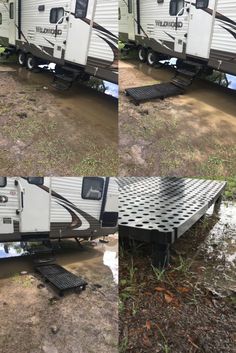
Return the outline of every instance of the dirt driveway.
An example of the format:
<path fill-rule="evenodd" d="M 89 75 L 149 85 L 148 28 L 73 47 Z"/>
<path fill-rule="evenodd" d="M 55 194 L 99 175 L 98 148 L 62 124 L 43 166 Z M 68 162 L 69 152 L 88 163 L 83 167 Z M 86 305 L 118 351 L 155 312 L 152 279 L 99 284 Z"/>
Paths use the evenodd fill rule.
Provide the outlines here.
<path fill-rule="evenodd" d="M 125 176 L 131 175 L 138 176 L 163 175 L 210 177 L 229 177 L 235 175 L 236 165 L 236 111 L 235 106 L 236 92 L 216 85 L 210 82 L 197 79 L 185 95 L 171 98 L 161 101 L 154 101 L 135 106 L 124 93 L 125 88 L 167 81 L 175 74 L 170 68 L 151 68 L 134 60 L 120 61 L 120 100 L 119 104 L 120 164 L 120 175 Z"/>
<path fill-rule="evenodd" d="M 78 250 L 78 245 L 73 241 L 69 243 L 65 242 L 62 250 L 56 252 L 57 262 L 72 272 L 81 276 L 87 280 L 88 286 L 86 290 L 79 294 L 72 293 L 60 298 L 47 286 L 42 285 L 43 281 L 33 275 L 32 260 L 27 256 L 0 260 L 0 352 L 6 353 L 117 353 L 118 335 L 118 311 L 117 298 L 118 294 L 117 283 L 118 264 L 117 255 L 117 236 L 112 236 L 108 245 L 97 243 L 96 247 L 85 246 L 84 251 Z M 18 246 L 14 252 L 21 251 Z M 19 275 L 24 270 L 26 274 Z M 10 254 L 13 250 L 8 249 Z"/>
<path fill-rule="evenodd" d="M 53 175 L 57 174 L 64 175 L 117 175 L 117 146 L 118 140 L 117 117 L 117 99 L 99 92 L 83 85 L 76 84 L 71 90 L 64 92 L 59 92 L 50 87 L 53 75 L 48 72 L 32 73 L 13 64 L 9 66 L 1 63 L 0 68 L 0 121 L 1 125 L 0 138 L 0 168 L 3 175 L 21 174 L 26 175 Z"/>

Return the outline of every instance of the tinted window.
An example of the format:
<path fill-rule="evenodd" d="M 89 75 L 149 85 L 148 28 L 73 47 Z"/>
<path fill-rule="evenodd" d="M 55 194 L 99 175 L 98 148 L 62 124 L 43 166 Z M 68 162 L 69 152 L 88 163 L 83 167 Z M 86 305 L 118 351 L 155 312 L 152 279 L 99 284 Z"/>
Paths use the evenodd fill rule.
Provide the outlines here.
<path fill-rule="evenodd" d="M 76 0 L 75 17 L 76 18 L 85 18 L 87 14 L 88 2 L 88 0 Z"/>
<path fill-rule="evenodd" d="M 10 3 L 9 11 L 9 15 L 10 19 L 14 19 L 14 4 L 12 3 Z"/>
<path fill-rule="evenodd" d="M 0 26 L 2 23 L 2 13 L 0 13 Z"/>
<path fill-rule="evenodd" d="M 39 185 L 43 185 L 44 183 L 44 178 L 42 177 L 28 177 L 27 179 L 29 183 L 30 184 Z"/>
<path fill-rule="evenodd" d="M 202 9 L 207 8 L 209 4 L 209 0 L 196 0 L 196 8 L 198 9 Z"/>
<path fill-rule="evenodd" d="M 171 16 L 175 16 L 179 15 L 179 16 L 183 15 L 184 11 L 184 0 L 171 0 L 170 5 L 169 12 Z"/>
<path fill-rule="evenodd" d="M 7 178 L 5 177 L 0 177 L 0 187 L 5 187 L 7 183 Z"/>
<path fill-rule="evenodd" d="M 133 12 L 132 9 L 132 1 L 134 0 L 128 0 L 128 13 L 132 13 Z"/>
<path fill-rule="evenodd" d="M 103 178 L 91 177 L 86 177 L 83 179 L 82 194 L 82 198 L 84 199 L 99 200 L 101 199 L 103 194 L 104 180 Z"/>
<path fill-rule="evenodd" d="M 63 19 L 64 13 L 64 8 L 52 8 L 50 12 L 50 23 L 58 24 L 56 23 L 61 24 L 63 22 L 64 18 Z M 59 21 L 60 19 L 60 23 Z"/>

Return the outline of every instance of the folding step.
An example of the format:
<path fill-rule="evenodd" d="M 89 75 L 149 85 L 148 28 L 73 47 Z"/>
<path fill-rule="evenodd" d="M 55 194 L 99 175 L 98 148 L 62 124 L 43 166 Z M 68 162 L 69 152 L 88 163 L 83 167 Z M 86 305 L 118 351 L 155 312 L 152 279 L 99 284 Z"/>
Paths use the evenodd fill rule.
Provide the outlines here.
<path fill-rule="evenodd" d="M 190 71 L 186 69 L 178 69 L 177 72 L 179 74 L 181 74 L 188 77 L 194 78 L 196 76 L 197 72 L 195 71 Z"/>
<path fill-rule="evenodd" d="M 197 67 L 201 68 L 202 66 L 202 64 L 198 62 L 187 60 L 185 62 L 184 60 L 184 65 L 194 66 Z"/>
<path fill-rule="evenodd" d="M 73 82 L 74 80 L 74 78 L 70 76 L 66 76 L 63 74 L 56 74 L 54 77 L 57 79 L 67 82 Z"/>
<path fill-rule="evenodd" d="M 182 89 L 185 89 L 191 85 L 192 81 L 192 80 L 190 81 L 189 79 L 188 81 L 183 79 L 179 77 L 176 77 L 172 79 L 171 82 L 174 85 Z"/>

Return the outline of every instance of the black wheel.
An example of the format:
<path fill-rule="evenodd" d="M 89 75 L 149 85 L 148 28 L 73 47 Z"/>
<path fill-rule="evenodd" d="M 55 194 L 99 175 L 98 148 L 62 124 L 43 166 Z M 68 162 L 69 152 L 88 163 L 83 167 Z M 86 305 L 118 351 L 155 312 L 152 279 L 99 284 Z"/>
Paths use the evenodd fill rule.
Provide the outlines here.
<path fill-rule="evenodd" d="M 147 49 L 146 49 L 142 47 L 140 47 L 138 51 L 138 57 L 140 61 L 144 63 L 145 61 L 146 63 L 147 57 Z"/>
<path fill-rule="evenodd" d="M 161 269 L 165 268 L 169 265 L 170 253 L 169 248 L 169 244 L 163 244 L 165 245 L 154 243 L 152 247 L 152 262 L 153 266 L 158 268 Z"/>
<path fill-rule="evenodd" d="M 20 51 L 18 54 L 18 62 L 20 66 L 25 66 L 26 62 L 26 54 L 24 52 Z"/>
<path fill-rule="evenodd" d="M 154 66 L 158 61 L 158 57 L 157 53 L 152 50 L 149 50 L 147 54 L 147 64 L 150 66 Z"/>
<path fill-rule="evenodd" d="M 31 71 L 37 68 L 38 67 L 38 63 L 37 58 L 36 58 L 31 54 L 30 53 L 27 57 L 26 61 L 26 65 L 29 70 Z"/>

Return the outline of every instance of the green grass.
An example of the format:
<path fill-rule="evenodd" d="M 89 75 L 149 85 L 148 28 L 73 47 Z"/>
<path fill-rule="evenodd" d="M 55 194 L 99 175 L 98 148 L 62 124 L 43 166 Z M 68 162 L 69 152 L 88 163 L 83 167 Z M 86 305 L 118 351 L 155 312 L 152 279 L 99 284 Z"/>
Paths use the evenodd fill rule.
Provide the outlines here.
<path fill-rule="evenodd" d="M 152 267 L 152 269 L 156 278 L 158 282 L 161 281 L 163 281 L 163 279 L 165 275 L 165 269 L 160 269 L 151 265 Z"/>

